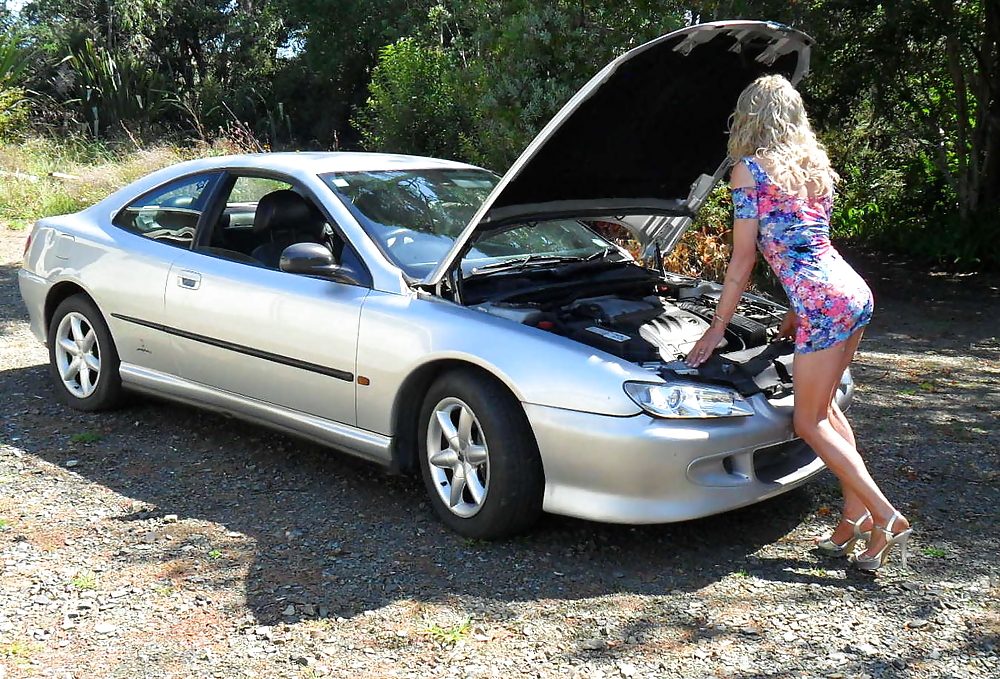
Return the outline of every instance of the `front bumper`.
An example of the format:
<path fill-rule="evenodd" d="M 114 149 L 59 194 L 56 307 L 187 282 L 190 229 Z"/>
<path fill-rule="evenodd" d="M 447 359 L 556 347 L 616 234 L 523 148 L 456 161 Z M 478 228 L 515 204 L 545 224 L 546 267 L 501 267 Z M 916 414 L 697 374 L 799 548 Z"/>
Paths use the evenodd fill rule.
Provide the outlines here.
<path fill-rule="evenodd" d="M 635 524 L 675 522 L 698 518 L 749 505 L 788 491 L 809 481 L 824 469 L 824 463 L 792 431 L 791 398 L 771 403 L 761 393 L 749 399 L 755 410 L 753 417 L 676 420 L 654 418 L 645 414 L 628 417 L 612 417 L 529 404 L 523 404 L 538 443 L 546 478 L 544 509 L 548 512 L 598 521 Z M 849 383 L 837 390 L 838 403 L 846 409 L 854 389 Z"/>

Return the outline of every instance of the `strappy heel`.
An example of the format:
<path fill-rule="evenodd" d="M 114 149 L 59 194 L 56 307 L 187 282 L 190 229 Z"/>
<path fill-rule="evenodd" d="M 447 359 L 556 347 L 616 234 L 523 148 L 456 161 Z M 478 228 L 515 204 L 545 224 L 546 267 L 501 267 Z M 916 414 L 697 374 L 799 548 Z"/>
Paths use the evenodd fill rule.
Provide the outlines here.
<path fill-rule="evenodd" d="M 853 562 L 856 567 L 862 570 L 873 571 L 883 566 L 893 548 L 899 545 L 902 568 L 906 569 L 906 562 L 908 541 L 912 533 L 912 528 L 908 528 L 896 534 L 892 534 L 892 527 L 896 520 L 904 518 L 899 512 L 894 512 L 885 527 L 877 525 L 873 527 L 885 534 L 887 538 L 886 543 L 879 552 L 872 556 L 858 555 L 854 557 Z"/>
<path fill-rule="evenodd" d="M 817 542 L 816 547 L 822 553 L 829 556 L 838 557 L 850 554 L 854 546 L 858 540 L 870 540 L 871 531 L 866 531 L 862 532 L 860 526 L 872 515 L 867 510 L 864 515 L 853 521 L 844 516 L 843 520 L 852 526 L 853 534 L 844 544 L 839 545 L 829 538 Z"/>

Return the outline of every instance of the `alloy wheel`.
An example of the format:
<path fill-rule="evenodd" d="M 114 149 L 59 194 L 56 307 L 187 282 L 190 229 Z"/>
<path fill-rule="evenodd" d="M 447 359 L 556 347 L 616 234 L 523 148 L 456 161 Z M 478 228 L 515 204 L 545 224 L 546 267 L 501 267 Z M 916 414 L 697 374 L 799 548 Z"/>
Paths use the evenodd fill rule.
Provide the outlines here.
<path fill-rule="evenodd" d="M 468 518 L 480 512 L 488 494 L 490 472 L 488 447 L 479 421 L 472 409 L 465 402 L 453 397 L 449 397 L 440 401 L 431 412 L 427 433 L 427 462 L 434 486 L 440 498 L 452 513 L 462 518 Z"/>
<path fill-rule="evenodd" d="M 68 392 L 74 396 L 83 399 L 92 395 L 97 388 L 100 376 L 101 360 L 101 348 L 94 328 L 86 316 L 73 310 L 63 317 L 56 331 L 54 350 L 56 366 L 60 377 Z"/>

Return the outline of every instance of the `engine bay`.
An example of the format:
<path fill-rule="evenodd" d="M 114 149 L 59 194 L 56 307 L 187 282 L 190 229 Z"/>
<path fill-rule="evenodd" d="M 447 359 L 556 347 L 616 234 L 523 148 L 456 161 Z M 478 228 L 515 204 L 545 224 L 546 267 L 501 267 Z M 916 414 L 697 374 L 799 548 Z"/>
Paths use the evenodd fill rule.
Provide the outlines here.
<path fill-rule="evenodd" d="M 689 368 L 682 360 L 710 326 L 722 288 L 714 283 L 669 273 L 663 274 L 631 265 L 568 280 L 554 280 L 536 275 L 517 275 L 518 281 L 494 282 L 475 291 L 478 298 L 465 303 L 476 310 L 560 335 L 642 366 L 666 379 L 680 379 L 731 386 L 745 396 L 762 392 L 772 399 L 791 394 L 791 342 L 773 342 L 784 314 L 784 307 L 763 297 L 745 294 L 727 326 L 723 342 L 708 361 L 697 368 Z"/>

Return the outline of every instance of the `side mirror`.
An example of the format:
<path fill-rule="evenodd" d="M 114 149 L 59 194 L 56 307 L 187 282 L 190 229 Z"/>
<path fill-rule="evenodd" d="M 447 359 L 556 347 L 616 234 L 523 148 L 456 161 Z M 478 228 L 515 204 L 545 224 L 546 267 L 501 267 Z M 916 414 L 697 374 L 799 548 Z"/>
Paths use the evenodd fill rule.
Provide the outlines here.
<path fill-rule="evenodd" d="M 279 269 L 285 272 L 320 277 L 339 282 L 357 285 L 358 282 L 350 271 L 338 264 L 330 251 L 326 246 L 316 243 L 294 243 L 283 250 L 280 258 Z"/>

